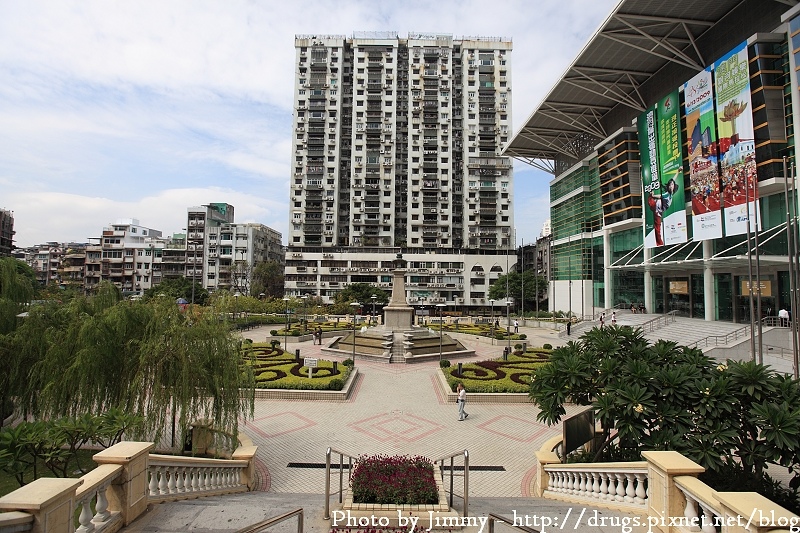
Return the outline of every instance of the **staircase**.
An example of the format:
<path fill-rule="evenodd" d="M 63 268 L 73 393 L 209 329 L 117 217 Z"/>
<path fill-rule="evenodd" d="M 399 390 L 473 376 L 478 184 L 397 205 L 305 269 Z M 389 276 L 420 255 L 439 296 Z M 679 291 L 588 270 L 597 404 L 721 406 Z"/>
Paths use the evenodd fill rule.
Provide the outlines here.
<path fill-rule="evenodd" d="M 403 343 L 405 339 L 401 333 L 394 333 L 393 343 L 390 356 L 389 363 L 405 363 L 406 361 L 404 354 L 405 350 Z"/>

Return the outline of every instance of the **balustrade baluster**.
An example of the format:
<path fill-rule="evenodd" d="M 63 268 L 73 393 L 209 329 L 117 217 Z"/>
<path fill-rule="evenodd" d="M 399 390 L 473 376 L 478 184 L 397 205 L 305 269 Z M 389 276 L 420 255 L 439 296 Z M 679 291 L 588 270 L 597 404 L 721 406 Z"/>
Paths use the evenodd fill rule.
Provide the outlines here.
<path fill-rule="evenodd" d="M 87 533 L 94 531 L 95 527 L 92 522 L 91 501 L 91 497 L 87 495 L 80 503 L 82 508 L 78 519 L 80 526 L 76 529 L 76 533 Z"/>
<path fill-rule="evenodd" d="M 626 479 L 626 490 L 624 498 L 624 501 L 628 503 L 633 503 L 635 495 L 634 482 L 635 478 L 634 474 L 630 473 L 625 473 L 624 475 Z"/>
<path fill-rule="evenodd" d="M 615 501 L 624 501 L 625 491 L 624 485 L 625 475 L 620 473 L 611 474 L 616 477 L 616 495 L 614 498 Z"/>
<path fill-rule="evenodd" d="M 699 503 L 700 507 L 702 511 L 702 515 L 701 533 L 716 533 L 716 528 L 714 524 L 714 511 L 706 506 L 702 503 Z"/>
<path fill-rule="evenodd" d="M 150 466 L 148 470 L 150 475 L 150 479 L 148 489 L 149 487 L 149 496 L 158 496 L 158 473 L 157 475 L 158 470 L 157 467 Z"/>
<path fill-rule="evenodd" d="M 695 506 L 696 504 L 695 500 L 691 495 L 681 488 L 680 490 L 684 495 L 686 502 L 684 510 L 684 516 L 689 524 L 695 523 L 698 518 L 697 510 Z"/>
<path fill-rule="evenodd" d="M 181 467 L 176 470 L 176 474 L 177 478 L 176 489 L 178 493 L 184 493 L 186 490 L 186 467 Z"/>
<path fill-rule="evenodd" d="M 212 485 L 211 480 L 211 469 L 207 468 L 203 468 L 203 479 L 202 490 L 210 490 Z"/>
<path fill-rule="evenodd" d="M 159 494 L 163 495 L 168 494 L 169 490 L 168 491 L 167 475 L 168 475 L 166 467 L 158 467 L 159 483 L 158 481 Z"/>
<path fill-rule="evenodd" d="M 585 494 L 585 489 L 586 485 L 584 473 L 578 471 L 577 475 L 578 479 L 577 488 L 577 494 L 582 496 L 584 492 Z"/>
<path fill-rule="evenodd" d="M 591 496 L 594 498 L 600 498 L 600 493 L 599 474 L 595 472 L 591 473 L 592 479 L 592 492 Z"/>
<path fill-rule="evenodd" d="M 192 492 L 198 492 L 200 489 L 200 477 L 201 473 L 199 469 L 195 467 L 191 468 L 192 478 Z"/>
<path fill-rule="evenodd" d="M 607 482 L 608 478 L 608 474 L 603 472 L 599 473 L 600 477 L 600 490 L 599 499 L 604 500 L 608 498 L 608 486 Z"/>
<path fill-rule="evenodd" d="M 640 473 L 636 473 L 635 476 L 637 482 L 636 485 L 634 503 L 641 504 L 645 503 L 646 498 L 645 483 L 646 479 L 646 474 Z"/>
<path fill-rule="evenodd" d="M 107 489 L 109 485 L 104 485 L 98 488 L 95 509 L 94 521 L 101 523 L 107 521 L 111 514 L 108 510 Z"/>
<path fill-rule="evenodd" d="M 168 490 L 169 494 L 175 494 L 177 491 L 177 481 L 176 479 L 178 467 L 172 467 L 168 469 L 169 478 L 168 481 Z"/>

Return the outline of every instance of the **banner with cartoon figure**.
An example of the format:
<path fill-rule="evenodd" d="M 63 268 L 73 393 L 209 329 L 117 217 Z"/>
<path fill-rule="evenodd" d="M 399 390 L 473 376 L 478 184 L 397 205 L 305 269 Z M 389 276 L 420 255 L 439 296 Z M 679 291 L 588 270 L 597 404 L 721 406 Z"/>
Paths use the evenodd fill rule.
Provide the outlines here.
<path fill-rule="evenodd" d="M 640 151 L 641 173 L 643 182 L 644 246 L 649 248 L 685 242 L 687 239 L 683 176 L 681 154 L 680 125 L 678 118 L 678 95 L 677 90 L 644 112 L 638 119 L 638 131 Z"/>
<path fill-rule="evenodd" d="M 720 201 L 720 184 L 718 164 L 716 125 L 713 106 L 712 77 L 710 69 L 705 69 L 684 84 L 684 112 L 686 121 L 691 198 L 693 241 L 722 238 L 722 207 Z"/>
<path fill-rule="evenodd" d="M 750 92 L 748 57 L 746 43 L 742 44 L 715 62 L 714 69 L 717 126 L 719 137 L 719 150 L 722 197 L 726 236 L 739 235 L 747 233 L 747 221 L 750 220 L 750 229 L 754 231 L 759 225 L 759 217 L 757 211 L 757 199 L 758 195 L 752 111 Z"/>
<path fill-rule="evenodd" d="M 660 175 L 662 180 L 660 198 L 655 191 L 651 192 L 651 203 L 655 204 L 656 213 L 660 208 L 663 221 L 663 243 L 667 245 L 687 242 L 687 226 L 685 202 L 683 165 L 681 147 L 681 133 L 679 115 L 679 92 L 676 90 L 658 102 L 657 106 L 659 159 Z"/>

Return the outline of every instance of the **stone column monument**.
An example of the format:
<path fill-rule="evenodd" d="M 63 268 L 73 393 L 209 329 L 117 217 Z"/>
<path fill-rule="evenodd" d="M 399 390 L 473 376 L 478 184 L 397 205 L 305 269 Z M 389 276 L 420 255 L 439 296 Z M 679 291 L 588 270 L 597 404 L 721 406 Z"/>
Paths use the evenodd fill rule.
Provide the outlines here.
<path fill-rule="evenodd" d="M 402 257 L 402 253 L 398 253 L 394 263 L 392 293 L 390 303 L 383 308 L 385 329 L 392 331 L 404 331 L 412 329 L 413 315 L 414 311 L 412 307 L 408 305 L 406 298 L 405 285 L 406 262 Z"/>

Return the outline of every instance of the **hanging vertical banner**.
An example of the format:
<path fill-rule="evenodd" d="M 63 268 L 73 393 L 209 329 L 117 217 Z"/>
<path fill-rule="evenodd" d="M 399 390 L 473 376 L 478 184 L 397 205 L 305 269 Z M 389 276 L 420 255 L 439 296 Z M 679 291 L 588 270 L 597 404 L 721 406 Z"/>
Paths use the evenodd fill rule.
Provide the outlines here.
<path fill-rule="evenodd" d="M 679 102 L 679 95 L 676 90 L 638 117 L 638 131 L 640 151 L 641 173 L 643 182 L 644 230 L 644 244 L 647 249 L 666 245 L 687 242 L 687 233 L 683 171 L 682 166 L 680 125 L 678 112 Z"/>
<path fill-rule="evenodd" d="M 663 245 L 662 222 L 660 212 L 657 216 L 655 195 L 660 195 L 661 190 L 660 173 L 658 162 L 658 148 L 656 122 L 656 107 L 653 106 L 640 115 L 637 120 L 640 154 L 641 173 L 643 184 L 644 228 L 644 247 L 651 248 Z"/>
<path fill-rule="evenodd" d="M 757 210 L 757 177 L 754 142 L 754 134 L 750 91 L 748 58 L 746 43 L 743 43 L 714 63 L 714 73 L 716 96 L 717 124 L 719 136 L 719 153 L 721 173 L 723 206 L 726 236 L 739 235 L 747 232 L 747 222 L 749 217 L 751 231 L 760 226 Z"/>
<path fill-rule="evenodd" d="M 702 71 L 684 84 L 684 109 L 688 140 L 688 153 L 691 189 L 691 197 L 693 240 L 698 241 L 718 238 L 722 238 L 722 208 L 720 200 L 720 184 L 718 164 L 716 126 L 713 106 L 712 77 L 710 68 Z"/>
<path fill-rule="evenodd" d="M 659 199 L 663 220 L 663 241 L 665 245 L 683 243 L 687 242 L 687 230 L 681 138 L 681 133 L 679 116 L 679 92 L 676 90 L 658 102 L 657 107 L 659 159 L 660 174 L 662 182 L 660 196 L 657 200 L 656 207 Z M 656 197 L 655 190 L 650 197 Z"/>

